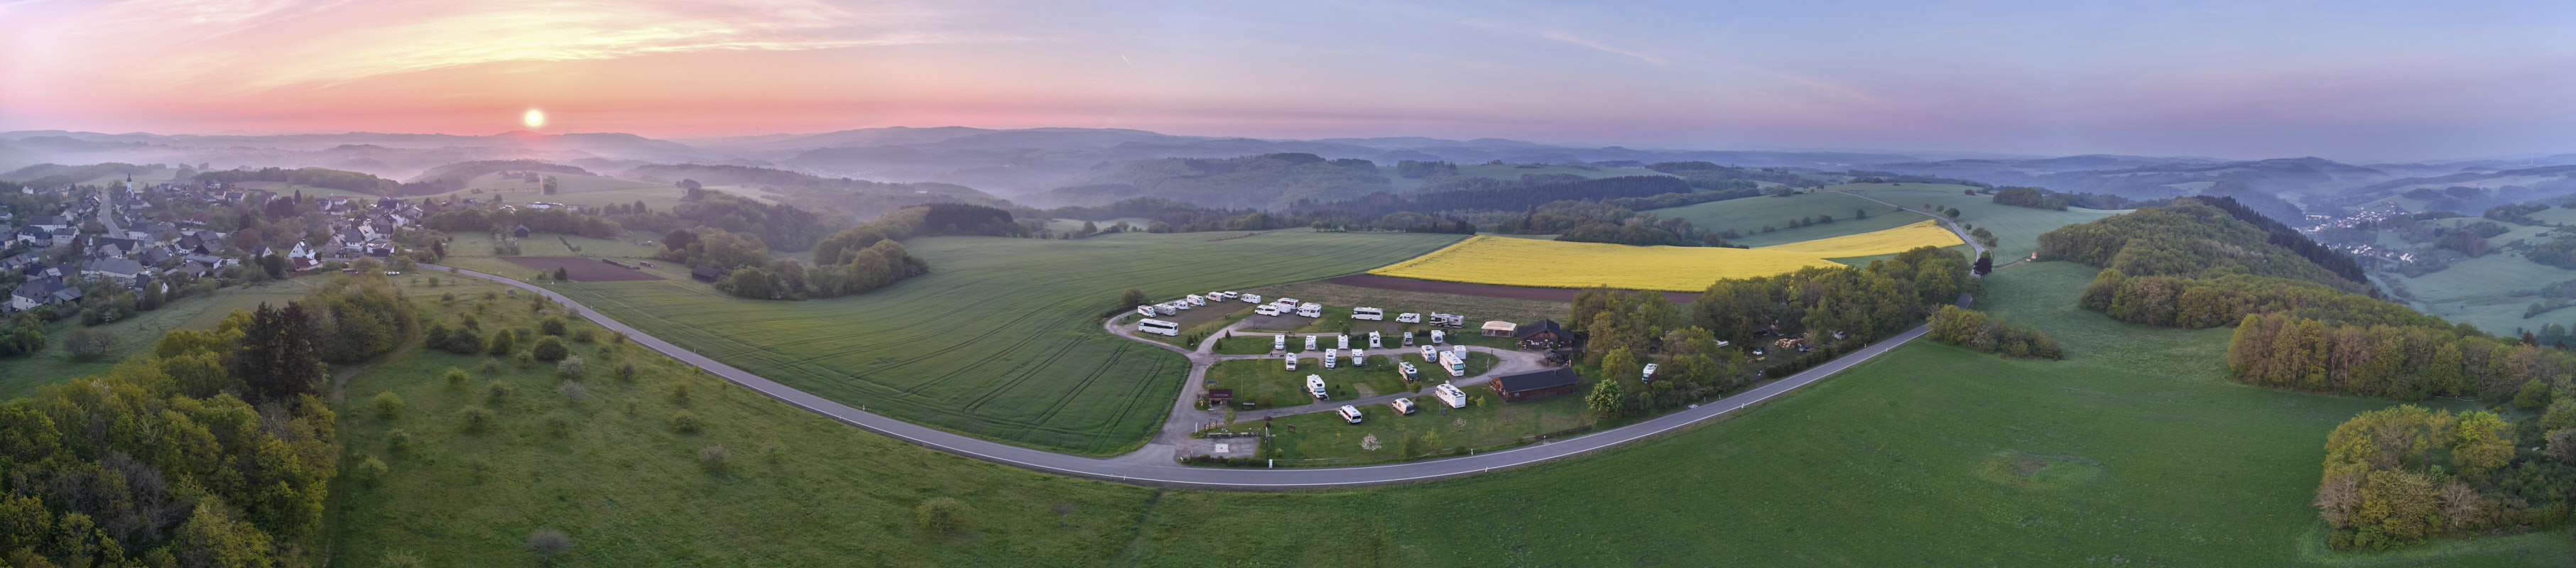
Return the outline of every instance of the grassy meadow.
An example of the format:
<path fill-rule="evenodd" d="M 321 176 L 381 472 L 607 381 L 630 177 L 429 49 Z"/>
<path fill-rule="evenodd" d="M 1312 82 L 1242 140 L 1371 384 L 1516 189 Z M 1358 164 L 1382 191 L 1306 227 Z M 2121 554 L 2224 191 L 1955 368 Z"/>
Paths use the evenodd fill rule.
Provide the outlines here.
<path fill-rule="evenodd" d="M 278 305 L 301 298 L 323 279 L 309 276 L 244 287 L 221 288 L 210 295 L 185 298 L 171 302 L 160 309 L 139 313 L 125 320 L 104 324 L 94 327 L 117 337 L 106 355 L 95 361 L 73 361 L 62 346 L 62 339 L 79 322 L 69 319 L 48 326 L 46 350 L 32 355 L 0 359 L 0 399 L 30 395 L 41 386 L 90 375 L 105 373 L 119 361 L 140 352 L 146 352 L 165 333 L 174 329 L 210 329 L 235 309 L 252 310 L 264 302 Z"/>
<path fill-rule="evenodd" d="M 1991 195 L 1965 195 L 1966 186 L 1939 184 L 1851 184 L 1822 188 L 1831 191 L 1848 191 L 1907 207 L 1921 208 L 1926 204 L 1960 209 L 1963 213 L 1956 221 L 1974 227 L 1986 228 L 1998 238 L 1998 244 L 1992 249 L 1998 265 L 2025 257 L 2036 251 L 2038 235 L 2062 226 L 2087 222 L 2125 212 L 2076 208 L 2058 211 L 1993 204 Z"/>
<path fill-rule="evenodd" d="M 1312 413 L 1278 418 L 1270 421 L 1243 421 L 1229 428 L 1248 432 L 1268 425 L 1275 435 L 1261 441 L 1279 447 L 1281 460 L 1319 460 L 1289 465 L 1314 466 L 1408 460 L 1404 439 L 1417 437 L 1416 455 L 1447 449 L 1477 448 L 1481 451 L 1511 446 L 1523 438 L 1566 431 L 1595 423 L 1579 394 L 1515 403 L 1503 403 L 1483 386 L 1463 387 L 1471 397 L 1482 397 L 1482 402 L 1453 410 L 1433 396 L 1413 397 L 1420 410 L 1411 415 L 1401 415 L 1386 403 L 1359 406 L 1364 419 L 1361 424 L 1349 424 L 1335 413 Z"/>
<path fill-rule="evenodd" d="M 906 242 L 910 252 L 927 260 L 933 272 L 863 296 L 803 302 L 759 301 L 729 297 L 664 267 L 673 280 L 563 284 L 557 289 L 664 339 L 812 393 L 922 424 L 1037 447 L 1088 454 L 1117 454 L 1139 445 L 1161 423 L 1187 369 L 1186 358 L 1099 331 L 1097 317 L 1128 307 L 1115 305 L 1120 291 L 1136 286 L 1155 299 L 1353 272 L 1424 253 L 1457 240 L 1453 235 L 1279 231 L 1236 239 L 1244 233 L 1118 234 L 1071 241 L 977 237 L 932 237 Z"/>

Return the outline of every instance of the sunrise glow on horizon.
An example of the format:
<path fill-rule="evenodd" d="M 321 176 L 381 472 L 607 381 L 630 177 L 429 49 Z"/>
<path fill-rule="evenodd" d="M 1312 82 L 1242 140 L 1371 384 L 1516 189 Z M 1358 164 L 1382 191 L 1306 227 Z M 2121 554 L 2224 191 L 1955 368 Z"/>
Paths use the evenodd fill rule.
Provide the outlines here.
<path fill-rule="evenodd" d="M 0 128 L 174 133 L 363 131 L 486 134 L 545 125 L 544 113 L 578 112 L 581 130 L 682 138 L 896 126 L 1134 128 L 1176 134 L 1286 138 L 1422 136 L 1672 147 L 1946 148 L 2014 152 L 2244 155 L 2449 156 L 2576 147 L 2576 111 L 2560 103 L 2576 93 L 2576 52 L 2558 37 L 2576 26 L 2576 7 L 2550 3 L 2472 2 L 2431 16 L 2395 2 L 2340 3 L 2333 11 L 2305 3 L 2186 2 L 2133 5 L 2022 2 L 1965 12 L 1888 1 L 1779 6 L 1568 5 L 1544 2 L 1248 5 L 770 0 L 724 3 L 637 0 L 606 10 L 575 0 L 410 2 L 132 0 L 1 2 Z"/>

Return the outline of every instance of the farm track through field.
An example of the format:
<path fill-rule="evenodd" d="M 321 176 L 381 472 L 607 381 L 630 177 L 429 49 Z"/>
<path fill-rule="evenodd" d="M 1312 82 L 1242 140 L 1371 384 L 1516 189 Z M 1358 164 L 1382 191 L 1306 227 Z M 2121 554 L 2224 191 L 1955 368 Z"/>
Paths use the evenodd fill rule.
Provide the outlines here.
<path fill-rule="evenodd" d="M 584 317 L 656 351 L 701 368 L 721 378 L 798 407 L 875 432 L 958 455 L 1036 470 L 1144 485 L 1266 490 L 1380 485 L 1464 476 L 1582 455 L 1687 428 L 1818 381 L 1924 335 L 1921 327 L 1862 349 L 1850 355 L 1711 404 L 1621 427 L 1530 446 L 1465 456 L 1382 465 L 1329 468 L 1256 469 L 1196 468 L 1169 462 L 1170 448 L 1153 444 L 1118 457 L 1094 458 L 1034 449 L 961 434 L 864 411 L 736 368 L 643 332 L 544 287 L 479 272 L 456 270 L 456 274 L 477 277 L 536 292 L 574 309 Z M 1222 358 L 1258 358 L 1254 356 L 1219 356 L 1203 350 L 1212 348 L 1213 340 L 1187 351 L 1123 333 L 1124 338 L 1187 353 L 1193 368 L 1187 380 L 1198 381 L 1204 366 Z M 1015 430 L 1045 432 L 1068 431 L 1012 419 Z M 1199 419 L 1174 413 L 1158 431 L 1168 436 L 1174 423 Z M 1112 417 L 1114 422 L 1128 416 L 1137 403 L 1132 402 Z M 956 411 L 924 408 L 928 412 L 953 415 Z M 1055 407 L 1058 411 L 1073 398 L 1068 396 Z M 1154 386 L 1140 382 L 1137 389 L 1152 390 Z M 1095 372 L 1084 384 L 1100 376 Z"/>

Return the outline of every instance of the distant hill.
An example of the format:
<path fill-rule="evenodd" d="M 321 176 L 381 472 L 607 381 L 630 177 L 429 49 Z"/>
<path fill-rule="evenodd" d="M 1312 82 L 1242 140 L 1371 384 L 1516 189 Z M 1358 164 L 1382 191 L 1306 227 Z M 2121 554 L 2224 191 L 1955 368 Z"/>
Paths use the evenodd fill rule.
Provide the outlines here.
<path fill-rule="evenodd" d="M 1151 196 L 1222 208 L 1253 207 L 1284 207 L 1301 202 L 1321 203 L 1350 199 L 1373 193 L 1394 191 L 1391 182 L 1377 171 L 1374 163 L 1356 159 L 1330 160 L 1307 153 L 1278 153 L 1219 159 L 1182 158 L 1108 163 L 1074 178 L 1066 186 L 1046 193 L 1040 197 L 1054 205 L 1097 205 L 1135 197 Z"/>
<path fill-rule="evenodd" d="M 866 220 L 897 209 L 931 203 L 958 203 L 993 206 L 1010 205 L 1009 201 L 969 187 L 937 182 L 891 183 L 843 178 L 828 178 L 778 169 L 728 165 L 686 164 L 657 164 L 635 167 L 617 175 L 622 178 L 660 183 L 676 183 L 683 179 L 696 181 L 705 186 L 744 186 L 786 196 L 788 202 L 808 209 L 835 208 Z"/>
<path fill-rule="evenodd" d="M 530 171 L 592 175 L 596 175 L 581 167 L 525 159 L 519 160 L 485 160 L 453 163 L 432 168 L 409 180 L 409 182 L 426 182 L 436 180 L 454 180 L 461 182 L 485 174 L 507 171 Z"/>

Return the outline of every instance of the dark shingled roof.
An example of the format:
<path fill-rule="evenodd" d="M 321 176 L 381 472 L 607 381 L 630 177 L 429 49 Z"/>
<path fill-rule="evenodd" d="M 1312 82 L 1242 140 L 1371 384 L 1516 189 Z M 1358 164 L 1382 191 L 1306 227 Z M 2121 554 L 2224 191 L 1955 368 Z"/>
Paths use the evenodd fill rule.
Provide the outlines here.
<path fill-rule="evenodd" d="M 1575 335 L 1562 328 L 1558 323 L 1550 319 L 1542 319 L 1535 322 L 1517 326 L 1514 332 L 1514 337 L 1526 339 L 1536 334 L 1546 332 L 1552 332 L 1563 337 L 1571 337 Z"/>
<path fill-rule="evenodd" d="M 1549 370 L 1497 377 L 1493 379 L 1503 392 L 1519 392 L 1573 385 L 1579 383 L 1579 378 L 1572 369 L 1560 367 Z"/>

